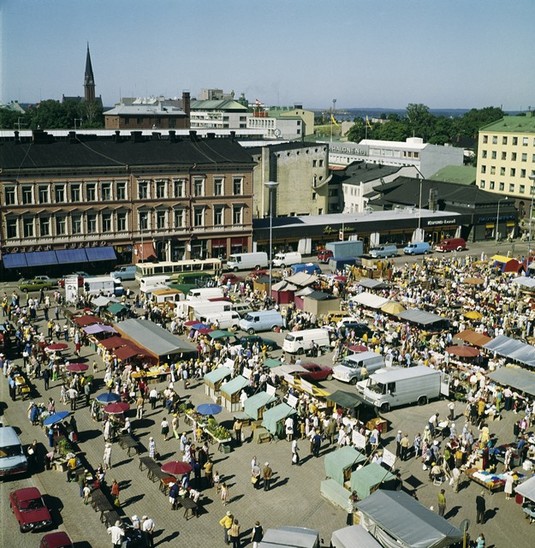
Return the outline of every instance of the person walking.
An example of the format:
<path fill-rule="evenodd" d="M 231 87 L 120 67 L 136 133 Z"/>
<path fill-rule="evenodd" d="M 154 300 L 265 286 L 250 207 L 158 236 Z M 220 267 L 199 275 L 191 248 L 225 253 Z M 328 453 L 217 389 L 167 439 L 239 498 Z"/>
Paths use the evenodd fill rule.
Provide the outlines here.
<path fill-rule="evenodd" d="M 114 479 L 111 487 L 110 492 L 113 498 L 113 503 L 115 507 L 120 507 L 120 487 L 116 479 Z"/>
<path fill-rule="evenodd" d="M 505 486 L 504 487 L 504 491 L 506 496 L 506 500 L 510 500 L 513 493 L 514 479 L 513 473 L 512 472 L 508 472 L 506 476 Z"/>
<path fill-rule="evenodd" d="M 149 457 L 153 459 L 155 459 L 156 455 L 156 446 L 155 441 L 153 437 L 150 437 L 149 440 Z"/>
<path fill-rule="evenodd" d="M 136 401 L 136 419 L 142 419 L 144 410 L 144 403 L 145 401 L 143 396 L 139 395 Z"/>
<path fill-rule="evenodd" d="M 243 423 L 238 417 L 234 422 L 233 426 L 234 434 L 236 442 L 240 447 L 242 443 L 242 433 Z"/>
<path fill-rule="evenodd" d="M 220 486 L 220 497 L 223 504 L 225 506 L 228 504 L 229 500 L 229 488 L 224 481 Z"/>
<path fill-rule="evenodd" d="M 479 525 L 479 523 L 484 524 L 485 522 L 486 505 L 485 492 L 481 491 L 479 495 L 476 496 L 476 521 Z"/>
<path fill-rule="evenodd" d="M 240 527 L 239 522 L 236 518 L 234 520 L 229 531 L 229 540 L 230 540 L 232 544 L 232 548 L 240 548 Z"/>
<path fill-rule="evenodd" d="M 111 469 L 112 467 L 111 460 L 112 448 L 112 444 L 108 442 L 105 445 L 105 447 L 103 457 L 103 465 L 105 470 Z"/>
<path fill-rule="evenodd" d="M 165 416 L 162 419 L 160 426 L 161 428 L 161 433 L 164 439 L 164 441 L 167 441 L 169 432 L 169 424 Z"/>
<path fill-rule="evenodd" d="M 121 521 L 117 520 L 114 525 L 108 528 L 107 531 L 108 534 L 111 535 L 112 546 L 115 548 L 121 548 L 125 534 L 124 530 L 121 526 Z"/>
<path fill-rule="evenodd" d="M 263 529 L 259 521 L 256 521 L 252 531 L 252 535 L 251 539 L 253 548 L 258 548 L 258 544 L 262 541 L 263 537 Z"/>
<path fill-rule="evenodd" d="M 445 490 L 441 489 L 438 495 L 438 515 L 442 517 L 444 517 L 445 512 L 446 508 L 446 499 Z"/>
<path fill-rule="evenodd" d="M 485 538 L 483 533 L 480 533 L 476 540 L 476 548 L 485 548 L 486 544 Z"/>
<path fill-rule="evenodd" d="M 264 466 L 262 474 L 264 483 L 264 491 L 268 491 L 270 489 L 271 481 L 273 474 L 273 472 L 269 464 L 269 462 L 266 462 Z"/>
<path fill-rule="evenodd" d="M 230 545 L 229 535 L 229 531 L 232 525 L 233 525 L 234 519 L 233 514 L 229 511 L 227 511 L 225 515 L 219 522 L 219 524 L 223 527 L 224 531 L 224 541 L 226 545 Z"/>
<path fill-rule="evenodd" d="M 292 449 L 292 465 L 299 465 L 300 459 L 298 450 L 299 452 L 297 441 L 295 438 L 292 442 L 291 451 Z"/>
<path fill-rule="evenodd" d="M 180 440 L 179 423 L 179 418 L 178 413 L 174 413 L 173 416 L 171 423 L 173 436 L 176 440 Z"/>
<path fill-rule="evenodd" d="M 405 461 L 409 458 L 409 454 L 410 442 L 407 434 L 405 433 L 404 433 L 400 440 L 400 455 L 401 461 Z"/>
<path fill-rule="evenodd" d="M 154 541 L 155 523 L 153 519 L 146 516 L 146 515 L 142 517 L 142 524 L 141 526 L 145 540 L 145 545 L 149 548 L 154 548 Z"/>

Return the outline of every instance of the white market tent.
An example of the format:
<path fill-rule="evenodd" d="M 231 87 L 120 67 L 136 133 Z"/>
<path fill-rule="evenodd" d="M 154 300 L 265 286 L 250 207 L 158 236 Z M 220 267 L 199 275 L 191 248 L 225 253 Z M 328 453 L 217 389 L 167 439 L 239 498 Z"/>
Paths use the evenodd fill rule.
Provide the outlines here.
<path fill-rule="evenodd" d="M 491 380 L 503 386 L 510 386 L 510 387 L 521 391 L 531 395 L 535 395 L 535 373 L 518 367 L 501 367 L 488 375 Z"/>
<path fill-rule="evenodd" d="M 515 492 L 532 501 L 535 501 L 535 475 L 520 484 L 515 488 Z"/>
<path fill-rule="evenodd" d="M 512 279 L 512 283 L 516 284 L 529 289 L 535 289 L 535 278 L 523 276 L 520 277 Z M 531 269 L 531 267 L 533 263 L 529 265 Z"/>
<path fill-rule="evenodd" d="M 385 548 L 445 548 L 462 540 L 462 534 L 460 530 L 452 525 L 445 519 L 427 508 L 408 494 L 402 491 L 394 491 L 378 490 L 357 504 L 358 509 L 362 512 L 363 518 L 361 523 Z"/>
<path fill-rule="evenodd" d="M 531 345 L 509 337 L 504 335 L 500 335 L 483 346 L 486 350 L 520 363 L 527 365 L 531 367 L 535 367 L 535 348 Z"/>
<path fill-rule="evenodd" d="M 368 292 L 363 292 L 354 296 L 349 299 L 351 302 L 359 304 L 366 307 L 377 309 L 381 308 L 385 304 L 390 300 L 375 294 Z"/>
<path fill-rule="evenodd" d="M 447 323 L 450 321 L 448 319 L 441 316 L 417 309 L 407 309 L 407 310 L 400 312 L 397 316 L 402 320 L 418 324 L 424 326 L 430 326 L 434 324 L 443 323 Z"/>

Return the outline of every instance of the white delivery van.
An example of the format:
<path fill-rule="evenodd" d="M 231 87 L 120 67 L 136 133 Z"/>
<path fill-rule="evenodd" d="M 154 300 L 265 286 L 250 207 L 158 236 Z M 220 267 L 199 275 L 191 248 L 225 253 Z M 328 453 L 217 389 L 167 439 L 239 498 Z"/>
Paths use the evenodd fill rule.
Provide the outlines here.
<path fill-rule="evenodd" d="M 158 276 L 152 276 L 142 277 L 140 280 L 140 292 L 145 293 L 151 293 L 153 290 L 158 289 L 167 288 L 171 282 L 171 278 L 167 275 L 160 275 Z"/>
<path fill-rule="evenodd" d="M 396 244 L 385 244 L 369 249 L 369 255 L 374 258 L 382 258 L 393 257 L 397 256 L 398 252 Z"/>
<path fill-rule="evenodd" d="M 201 318 L 205 318 L 209 316 L 232 310 L 232 302 L 223 300 L 221 301 L 206 301 L 186 301 L 189 306 L 187 317 L 192 320 L 195 319 L 201 321 Z"/>
<path fill-rule="evenodd" d="M 223 298 L 225 295 L 222 287 L 212 287 L 210 288 L 196 288 L 190 290 L 187 296 L 187 300 L 192 301 L 205 301 L 209 299 L 218 298 Z"/>
<path fill-rule="evenodd" d="M 261 331 L 266 331 L 273 330 L 277 327 L 282 327 L 283 323 L 281 314 L 275 310 L 261 310 L 259 311 L 254 311 L 247 314 L 239 321 L 239 328 L 251 334 Z"/>
<path fill-rule="evenodd" d="M 267 268 L 268 264 L 268 257 L 266 252 L 252 252 L 250 253 L 238 253 L 230 255 L 226 263 L 226 269 L 234 271 L 243 270 L 250 270 L 263 268 Z"/>
<path fill-rule="evenodd" d="M 231 310 L 232 311 L 224 311 L 210 314 L 206 316 L 201 316 L 201 320 L 203 323 L 207 323 L 211 325 L 217 325 L 219 329 L 230 329 L 228 328 L 236 329 L 239 327 L 239 323 L 241 319 L 240 315 L 236 312 Z"/>
<path fill-rule="evenodd" d="M 363 378 L 363 374 L 368 375 L 384 367 L 385 365 L 384 357 L 382 355 L 372 351 L 357 353 L 346 357 L 342 363 L 333 368 L 333 377 L 341 381 L 355 384 Z"/>
<path fill-rule="evenodd" d="M 416 402 L 420 405 L 424 405 L 429 401 L 440 397 L 441 391 L 441 380 L 442 376 L 440 371 L 424 366 L 416 366 L 407 368 L 387 368 L 378 370 L 367 379 L 357 383 L 357 389 L 361 397 L 368 403 L 383 412 L 387 412 L 392 408 Z"/>
<path fill-rule="evenodd" d="M 301 253 L 297 252 L 278 252 L 274 257 L 272 263 L 274 267 L 278 267 L 285 268 L 286 266 L 290 266 L 302 262 L 302 258 Z"/>
<path fill-rule="evenodd" d="M 429 243 L 425 242 L 420 242 L 416 243 L 409 243 L 404 249 L 403 247 L 403 252 L 408 255 L 413 255 L 426 254 L 431 252 L 431 247 Z"/>
<path fill-rule="evenodd" d="M 0 427 L 0 476 L 4 477 L 13 475 L 26 473 L 28 469 L 28 462 L 24 452 L 23 447 L 17 434 L 14 428 L 9 426 Z"/>
<path fill-rule="evenodd" d="M 84 289 L 86 294 L 89 295 L 120 296 L 124 294 L 124 289 L 120 280 L 117 279 L 110 276 L 96 276 L 92 277 L 84 278 Z"/>
<path fill-rule="evenodd" d="M 282 347 L 284 352 L 302 354 L 310 350 L 314 347 L 314 344 L 321 349 L 326 349 L 330 347 L 330 342 L 329 333 L 326 329 L 319 328 L 315 329 L 309 329 L 298 331 L 292 331 L 286 335 Z"/>
<path fill-rule="evenodd" d="M 157 304 L 169 303 L 172 304 L 181 301 L 185 299 L 185 295 L 181 291 L 169 288 L 160 288 L 152 290 L 151 295 L 152 301 Z"/>

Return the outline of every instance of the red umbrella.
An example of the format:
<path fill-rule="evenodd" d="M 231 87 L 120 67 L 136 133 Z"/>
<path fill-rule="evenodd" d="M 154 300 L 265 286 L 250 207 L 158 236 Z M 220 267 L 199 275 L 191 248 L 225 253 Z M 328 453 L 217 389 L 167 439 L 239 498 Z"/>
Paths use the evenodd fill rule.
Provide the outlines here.
<path fill-rule="evenodd" d="M 176 476 L 188 473 L 192 470 L 192 466 L 188 462 L 178 461 L 170 461 L 163 464 L 161 468 L 162 472 L 167 473 L 171 475 Z"/>
<path fill-rule="evenodd" d="M 460 357 L 473 358 L 479 356 L 480 353 L 478 349 L 470 346 L 450 346 L 446 348 L 446 352 L 453 355 Z"/>
<path fill-rule="evenodd" d="M 121 414 L 130 409 L 130 407 L 128 403 L 124 402 L 118 402 L 114 403 L 111 403 L 105 406 L 103 409 L 105 413 L 114 415 L 117 414 Z"/>
<path fill-rule="evenodd" d="M 87 371 L 89 367 L 89 365 L 85 363 L 71 363 L 66 366 L 67 371 L 74 373 L 79 373 Z"/>
<path fill-rule="evenodd" d="M 53 343 L 46 346 L 46 350 L 53 351 L 62 351 L 67 349 L 68 348 L 68 344 L 64 343 Z"/>

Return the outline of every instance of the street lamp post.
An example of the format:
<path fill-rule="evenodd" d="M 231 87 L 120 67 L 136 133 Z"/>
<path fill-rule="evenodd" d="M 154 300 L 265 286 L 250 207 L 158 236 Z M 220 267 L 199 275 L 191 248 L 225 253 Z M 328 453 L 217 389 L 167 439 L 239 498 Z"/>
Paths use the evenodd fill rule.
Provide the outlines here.
<path fill-rule="evenodd" d="M 496 219 L 495 236 L 495 242 L 498 242 L 499 238 L 499 223 L 500 203 L 503 202 L 508 201 L 508 197 L 503 198 L 498 200 L 497 211 Z"/>
<path fill-rule="evenodd" d="M 268 295 L 271 299 L 272 285 L 272 269 L 273 237 L 273 195 L 277 188 L 279 183 L 275 181 L 268 181 L 263 183 L 268 190 L 269 194 L 269 281 L 268 285 L 269 291 Z"/>

